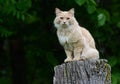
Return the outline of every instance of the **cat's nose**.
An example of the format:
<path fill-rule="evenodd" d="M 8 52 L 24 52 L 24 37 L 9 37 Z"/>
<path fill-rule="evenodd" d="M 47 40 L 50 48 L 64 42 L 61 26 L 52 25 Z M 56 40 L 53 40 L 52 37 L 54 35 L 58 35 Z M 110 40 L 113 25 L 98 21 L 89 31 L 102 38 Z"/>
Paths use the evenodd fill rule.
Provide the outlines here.
<path fill-rule="evenodd" d="M 66 24 L 66 22 L 62 22 L 65 24 Z"/>

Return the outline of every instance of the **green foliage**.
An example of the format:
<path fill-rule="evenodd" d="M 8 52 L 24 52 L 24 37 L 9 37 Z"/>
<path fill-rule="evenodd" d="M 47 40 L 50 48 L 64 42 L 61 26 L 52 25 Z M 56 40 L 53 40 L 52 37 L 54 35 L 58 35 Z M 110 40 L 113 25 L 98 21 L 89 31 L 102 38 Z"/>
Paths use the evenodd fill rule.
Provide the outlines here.
<path fill-rule="evenodd" d="M 95 1 L 93 0 L 75 0 L 77 4 L 81 6 L 85 4 L 87 10 L 89 14 L 91 14 L 95 12 L 96 10 L 96 5 L 97 5 Z"/>
<path fill-rule="evenodd" d="M 112 76 L 112 84 L 119 84 L 120 82 L 120 73 L 116 72 L 117 73 L 113 73 Z"/>
<path fill-rule="evenodd" d="M 3 84 L 13 84 L 11 82 L 11 78 L 0 78 L 0 83 Z"/>
<path fill-rule="evenodd" d="M 87 4 L 86 8 L 89 14 L 91 14 L 95 12 L 96 11 L 96 7 L 97 5 L 95 1 L 93 0 L 87 0 Z"/>
<path fill-rule="evenodd" d="M 7 29 L 2 27 L 1 25 L 0 28 L 1 37 L 7 37 L 12 35 L 14 33 L 11 31 L 7 30 Z"/>
<path fill-rule="evenodd" d="M 120 9 L 119 0 L 115 0 L 111 1 L 107 0 L 76 0 L 45 0 L 0 0 L 0 37 L 6 39 L 12 36 L 14 37 L 20 30 L 21 32 L 23 41 L 24 39 L 25 47 L 24 45 L 25 56 L 27 64 L 27 76 L 28 84 L 51 84 L 52 82 L 51 83 L 53 76 L 53 69 L 55 65 L 62 63 L 65 58 L 65 54 L 58 41 L 56 35 L 54 31 L 53 22 L 55 16 L 54 11 L 57 6 L 61 9 L 65 10 L 69 9 L 73 7 L 75 8 L 75 12 L 76 18 L 79 22 L 80 25 L 86 27 L 92 34 L 95 39 L 97 48 L 98 49 L 100 53 L 100 57 L 103 58 L 108 59 L 108 61 L 112 68 L 112 84 L 120 84 L 120 75 L 119 71 L 120 57 L 119 46 L 120 48 L 119 42 L 120 34 L 119 36 L 120 28 L 120 14 L 119 7 Z M 7 77 L 4 78 L 8 81 L 6 81 L 0 77 L 0 83 L 5 84 L 10 84 L 11 79 Z M 0 59 L 0 64 L 5 64 L 3 63 L 5 62 L 1 63 L 2 59 Z M 10 61 L 6 61 L 6 63 L 11 64 Z M 21 23 L 24 27 L 24 29 L 21 28 Z M 11 67 L 10 65 L 6 65 L 7 68 Z M 8 52 L 7 55 L 9 54 Z"/>
<path fill-rule="evenodd" d="M 85 0 L 75 0 L 77 4 L 79 4 L 81 6 L 87 1 Z"/>
<path fill-rule="evenodd" d="M 117 25 L 118 28 L 120 28 L 120 22 L 118 22 Z"/>
<path fill-rule="evenodd" d="M 3 14 L 5 14 L 9 15 L 9 14 L 14 16 L 18 19 L 20 19 L 24 21 L 25 19 L 25 15 L 27 14 L 27 10 L 30 8 L 32 3 L 31 4 L 31 0 L 22 0 L 24 1 L 20 0 L 16 1 L 17 0 L 4 0 L 0 2 L 1 7 L 2 6 L 0 10 L 0 12 L 1 10 Z"/>
<path fill-rule="evenodd" d="M 89 14 L 91 14 L 95 12 L 96 10 L 96 9 L 95 5 L 89 5 L 91 4 L 87 5 L 87 10 Z"/>
<path fill-rule="evenodd" d="M 106 15 L 105 17 L 104 13 L 100 13 L 98 16 L 98 24 L 99 26 L 103 26 L 104 25 L 106 20 Z"/>
<path fill-rule="evenodd" d="M 105 25 L 106 21 L 110 21 L 110 15 L 108 11 L 104 9 L 99 9 L 97 10 L 98 14 L 98 26 L 102 26 Z"/>

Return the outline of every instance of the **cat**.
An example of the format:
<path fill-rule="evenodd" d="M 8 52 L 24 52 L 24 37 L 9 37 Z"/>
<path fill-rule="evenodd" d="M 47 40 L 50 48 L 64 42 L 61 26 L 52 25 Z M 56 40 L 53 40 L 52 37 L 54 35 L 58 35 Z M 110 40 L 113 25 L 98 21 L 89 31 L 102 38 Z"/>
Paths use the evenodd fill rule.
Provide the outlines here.
<path fill-rule="evenodd" d="M 68 11 L 61 11 L 60 9 L 56 8 L 55 11 L 56 16 L 54 20 L 54 26 L 56 27 L 57 31 L 57 33 L 58 39 L 60 43 L 63 47 L 67 56 L 67 57 L 64 61 L 64 62 L 75 61 L 79 60 L 92 59 L 99 59 L 99 53 L 95 46 L 95 42 L 92 36 L 88 30 L 80 26 L 79 25 L 77 21 L 74 16 L 74 8 L 73 8 Z"/>

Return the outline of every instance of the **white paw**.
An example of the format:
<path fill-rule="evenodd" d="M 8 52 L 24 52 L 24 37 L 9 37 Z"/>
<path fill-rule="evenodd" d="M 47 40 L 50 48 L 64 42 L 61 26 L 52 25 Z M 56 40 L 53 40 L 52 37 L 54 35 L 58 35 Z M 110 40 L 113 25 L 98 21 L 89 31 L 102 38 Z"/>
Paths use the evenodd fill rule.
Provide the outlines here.
<path fill-rule="evenodd" d="M 86 59 L 83 55 L 82 57 L 81 55 L 80 60 L 85 60 Z"/>
<path fill-rule="evenodd" d="M 77 57 L 76 56 L 73 60 L 73 61 L 77 61 L 80 60 L 80 56 L 79 58 Z"/>
<path fill-rule="evenodd" d="M 87 59 L 86 58 L 82 56 L 82 57 L 77 58 L 79 57 L 77 57 L 72 60 L 74 61 L 83 60 Z"/>
<path fill-rule="evenodd" d="M 72 58 L 67 58 L 63 61 L 65 62 L 69 62 L 72 61 Z"/>

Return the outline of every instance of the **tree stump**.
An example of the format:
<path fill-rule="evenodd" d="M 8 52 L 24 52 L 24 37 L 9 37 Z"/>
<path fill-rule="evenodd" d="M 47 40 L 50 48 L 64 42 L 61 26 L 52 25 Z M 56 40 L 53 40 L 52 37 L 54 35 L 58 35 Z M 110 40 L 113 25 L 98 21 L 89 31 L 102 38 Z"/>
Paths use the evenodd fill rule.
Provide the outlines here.
<path fill-rule="evenodd" d="M 88 60 L 80 61 L 76 61 L 65 63 L 62 64 L 57 66 L 54 68 L 55 74 L 53 80 L 53 84 L 111 84 L 111 69 L 110 65 L 106 63 L 108 61 L 104 59 L 100 59 L 98 60 Z"/>

